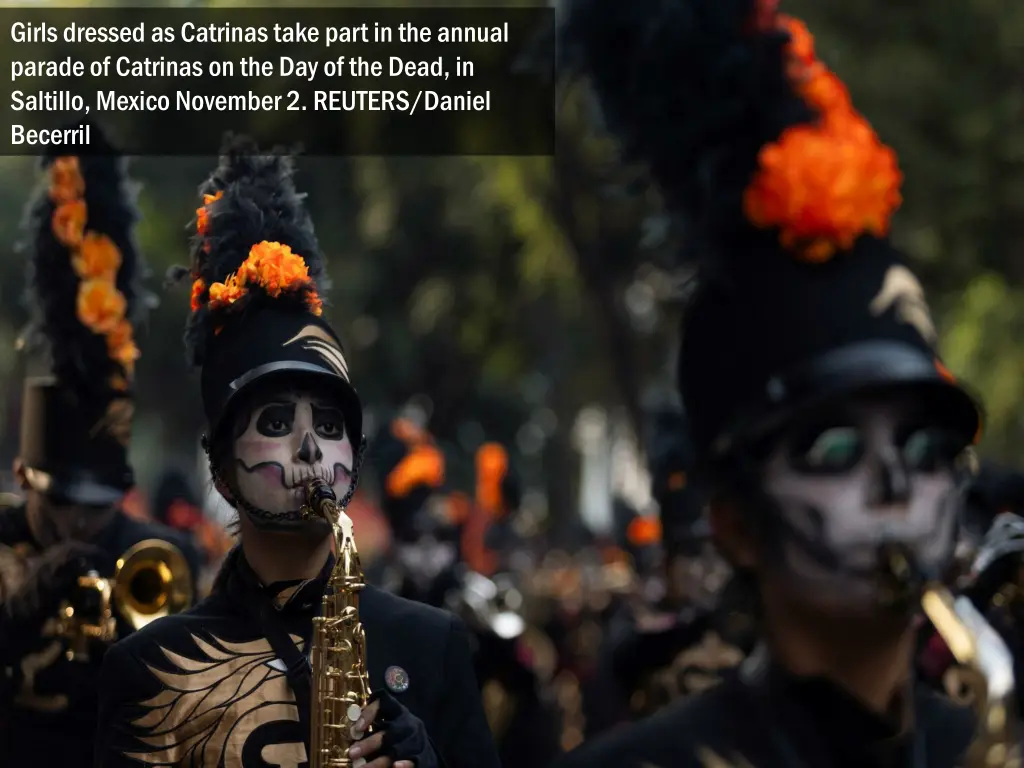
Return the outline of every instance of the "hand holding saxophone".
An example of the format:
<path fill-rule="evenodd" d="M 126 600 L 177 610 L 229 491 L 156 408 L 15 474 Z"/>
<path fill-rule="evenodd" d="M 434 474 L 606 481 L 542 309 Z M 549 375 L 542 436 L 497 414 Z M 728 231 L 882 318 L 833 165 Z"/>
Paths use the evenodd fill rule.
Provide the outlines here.
<path fill-rule="evenodd" d="M 354 761 L 354 765 L 369 768 L 436 768 L 440 765 L 428 737 L 423 722 L 387 692 L 380 692 L 363 711 L 354 728 L 360 739 L 349 749 L 349 755 Z M 368 736 L 363 736 L 371 724 L 375 732 Z"/>

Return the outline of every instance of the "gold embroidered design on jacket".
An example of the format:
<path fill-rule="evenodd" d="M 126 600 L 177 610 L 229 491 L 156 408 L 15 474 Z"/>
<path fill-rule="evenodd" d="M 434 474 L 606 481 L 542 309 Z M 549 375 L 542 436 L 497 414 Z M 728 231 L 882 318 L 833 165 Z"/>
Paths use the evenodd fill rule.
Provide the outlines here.
<path fill-rule="evenodd" d="M 190 766 L 194 768 L 215 768 L 220 765 L 240 766 L 246 741 L 258 726 L 275 721 L 299 721 L 298 709 L 281 663 L 265 638 L 248 642 L 232 643 L 210 635 L 207 640 L 193 634 L 191 639 L 206 658 L 190 658 L 163 647 L 159 648 L 174 670 L 170 672 L 148 663 L 148 668 L 164 687 L 160 693 L 140 704 L 147 712 L 131 724 L 140 731 L 135 737 L 153 751 L 124 752 L 126 756 L 147 764 Z M 306 760 L 304 744 L 284 744 L 294 755 L 296 765 Z M 302 639 L 292 634 L 291 638 L 299 647 Z"/>

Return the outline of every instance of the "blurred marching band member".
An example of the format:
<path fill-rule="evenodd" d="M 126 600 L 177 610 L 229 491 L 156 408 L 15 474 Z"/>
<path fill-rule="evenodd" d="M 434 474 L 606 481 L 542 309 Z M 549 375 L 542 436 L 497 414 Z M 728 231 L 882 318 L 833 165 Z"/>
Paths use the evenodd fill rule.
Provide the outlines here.
<path fill-rule="evenodd" d="M 457 586 L 455 572 L 458 565 L 458 554 L 448 510 L 448 493 L 446 489 L 446 457 L 430 434 L 407 418 L 395 419 L 372 440 L 369 451 L 369 461 L 378 480 L 382 510 L 391 534 L 389 548 L 371 566 L 368 579 L 393 593 L 437 607 L 443 606 L 446 593 Z"/>
<path fill-rule="evenodd" d="M 100 663 L 108 644 L 131 633 L 139 616 L 132 614 L 123 594 L 115 588 L 112 617 L 102 615 L 101 582 L 93 581 L 94 590 L 78 583 L 89 574 L 107 579 L 114 577 L 118 559 L 137 543 L 155 539 L 173 542 L 179 553 L 176 609 L 185 608 L 199 558 L 185 537 L 159 525 L 134 519 L 118 508 L 136 480 L 127 456 L 132 432 L 134 366 L 139 355 L 134 330 L 146 303 L 141 285 L 144 269 L 131 230 L 138 217 L 124 163 L 94 124 L 102 146 L 91 156 L 48 156 L 41 162 L 47 181 L 29 204 L 27 223 L 31 251 L 28 292 L 32 321 L 23 339 L 25 350 L 40 357 L 29 364 L 48 364 L 46 375 L 32 376 L 25 381 L 19 454 L 14 468 L 26 501 L 0 511 L 0 677 L 0 762 L 13 766 L 82 766 L 91 765 Z M 81 623 L 92 625 L 98 637 L 90 637 Z M 158 599 L 133 593 L 128 597 Z"/>
<path fill-rule="evenodd" d="M 447 458 L 429 433 L 406 419 L 396 419 L 372 442 L 371 455 L 381 486 L 382 505 L 392 529 L 392 546 L 376 570 L 377 583 L 406 597 L 450 610 L 465 621 L 473 635 L 477 678 L 481 687 L 485 712 L 505 768 L 545 765 L 558 751 L 557 721 L 532 662 L 534 646 L 546 644 L 534 629 L 527 627 L 516 606 L 504 605 L 505 594 L 519 595 L 495 573 L 502 557 L 491 547 L 504 543 L 487 538 L 493 523 L 518 506 L 518 496 L 506 478 L 510 475 L 507 452 L 499 444 L 487 443 L 474 454 L 475 497 L 451 488 L 446 477 Z"/>
<path fill-rule="evenodd" d="M 972 716 L 919 684 L 910 669 L 923 585 L 940 579 L 953 555 L 961 493 L 960 459 L 980 433 L 979 407 L 937 358 L 935 330 L 919 282 L 887 237 L 890 218 L 900 202 L 897 158 L 853 107 L 845 87 L 815 55 L 813 39 L 801 22 L 780 14 L 772 0 L 574 0 L 565 10 L 558 53 L 589 76 L 608 127 L 619 136 L 630 159 L 645 162 L 669 207 L 688 224 L 688 252 L 699 260 L 698 276 L 685 310 L 678 378 L 697 458 L 693 476 L 709 489 L 711 536 L 757 602 L 759 646 L 722 684 L 585 746 L 558 764 L 565 767 L 682 766 L 952 766 L 960 764 L 972 741 Z"/>
<path fill-rule="evenodd" d="M 185 337 L 191 362 L 200 369 L 202 398 L 209 429 L 204 441 L 217 490 L 238 511 L 239 545 L 229 553 L 210 595 L 191 610 L 155 623 L 113 648 L 104 661 L 95 765 L 107 767 L 149 764 L 244 768 L 269 764 L 299 766 L 310 761 L 311 722 L 322 715 L 311 700 L 310 638 L 334 562 L 332 528 L 319 518 L 303 516 L 306 483 L 317 477 L 333 489 L 343 509 L 354 493 L 363 452 L 362 409 L 338 335 L 321 314 L 326 267 L 311 222 L 292 180 L 293 158 L 261 153 L 252 141 L 239 136 L 228 141 L 217 168 L 203 185 L 191 269 L 178 272 L 192 279 L 192 308 Z M 369 768 L 498 768 L 499 764 L 480 701 L 467 633 L 461 622 L 448 614 L 367 586 L 359 592 L 359 616 L 365 631 L 369 684 L 374 696 L 351 729 L 358 740 L 346 758 Z"/>
<path fill-rule="evenodd" d="M 689 482 L 695 459 L 685 415 L 677 410 L 662 410 L 655 414 L 650 452 L 652 494 L 658 506 L 658 518 L 635 517 L 630 527 L 630 541 L 652 542 L 659 549 L 658 591 L 625 604 L 627 610 L 607 630 L 602 658 L 614 683 L 614 698 L 619 704 L 619 717 L 633 718 L 648 715 L 679 698 L 699 693 L 720 681 L 723 674 L 743 660 L 750 639 L 732 629 L 718 601 L 719 585 L 707 552 L 708 536 L 703 527 L 704 498 Z"/>

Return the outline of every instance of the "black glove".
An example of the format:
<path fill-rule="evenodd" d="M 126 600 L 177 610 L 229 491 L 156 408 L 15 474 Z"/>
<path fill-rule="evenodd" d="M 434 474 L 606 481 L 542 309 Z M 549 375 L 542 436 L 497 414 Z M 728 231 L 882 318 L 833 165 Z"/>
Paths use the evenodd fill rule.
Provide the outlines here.
<path fill-rule="evenodd" d="M 379 701 L 378 715 L 373 725 L 375 729 L 383 732 L 383 740 L 379 755 L 390 757 L 393 761 L 410 760 L 419 768 L 443 768 L 443 764 L 438 757 L 429 739 L 423 722 L 413 714 L 387 691 L 379 691 L 371 696 L 371 701 Z"/>
<path fill-rule="evenodd" d="M 23 581 L 13 587 L 0 608 L 0 664 L 12 665 L 37 644 L 44 624 L 48 619 L 56 617 L 62 601 L 69 599 L 79 578 L 91 570 L 102 572 L 110 559 L 102 550 L 84 543 L 69 541 L 57 544 L 29 562 Z"/>

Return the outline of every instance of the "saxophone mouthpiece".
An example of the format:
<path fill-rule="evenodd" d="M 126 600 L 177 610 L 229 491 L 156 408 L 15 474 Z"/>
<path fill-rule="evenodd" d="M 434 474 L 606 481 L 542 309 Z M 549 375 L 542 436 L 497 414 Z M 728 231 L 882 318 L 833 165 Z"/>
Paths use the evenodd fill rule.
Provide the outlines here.
<path fill-rule="evenodd" d="M 325 502 L 337 504 L 337 497 L 330 485 L 320 478 L 313 478 L 306 482 L 305 487 L 307 501 L 304 512 L 307 512 L 306 516 L 314 515 L 322 518 L 329 519 L 325 513 L 324 506 Z"/>

